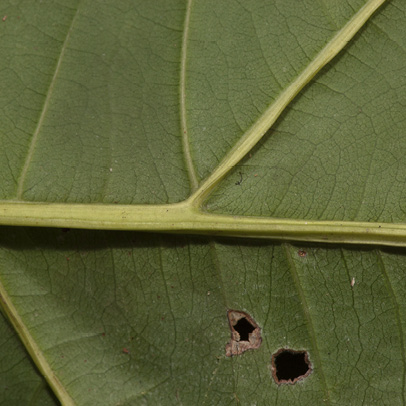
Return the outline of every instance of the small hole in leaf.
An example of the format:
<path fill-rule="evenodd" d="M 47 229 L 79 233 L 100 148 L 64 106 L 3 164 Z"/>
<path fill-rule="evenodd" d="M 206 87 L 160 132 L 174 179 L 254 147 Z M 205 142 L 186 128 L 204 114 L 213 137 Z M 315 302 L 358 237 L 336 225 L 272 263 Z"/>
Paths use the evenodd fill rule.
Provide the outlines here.
<path fill-rule="evenodd" d="M 260 347 L 262 341 L 260 328 L 252 317 L 245 312 L 234 310 L 229 310 L 227 313 L 231 334 L 231 339 L 226 346 L 226 355 L 228 356 L 239 355 L 250 349 L 256 349 Z"/>
<path fill-rule="evenodd" d="M 253 332 L 256 328 L 250 323 L 249 323 L 245 317 L 240 318 L 237 323 L 234 327 L 235 331 L 239 332 L 240 337 L 240 341 L 249 341 L 249 334 Z"/>
<path fill-rule="evenodd" d="M 272 374 L 274 379 L 277 384 L 293 384 L 307 377 L 312 371 L 311 364 L 309 360 L 308 353 L 305 351 L 297 351 L 290 349 L 279 349 L 272 357 Z"/>

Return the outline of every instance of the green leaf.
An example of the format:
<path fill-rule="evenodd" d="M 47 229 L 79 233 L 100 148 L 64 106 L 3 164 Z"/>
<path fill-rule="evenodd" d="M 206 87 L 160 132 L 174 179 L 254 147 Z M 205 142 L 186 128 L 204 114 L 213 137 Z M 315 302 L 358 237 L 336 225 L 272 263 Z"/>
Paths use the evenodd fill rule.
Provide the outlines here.
<path fill-rule="evenodd" d="M 39 374 L 34 364 L 27 358 L 27 354 L 24 348 L 21 344 L 15 332 L 2 314 L 0 314 L 0 393 L 2 394 L 0 400 L 0 405 L 36 405 L 40 406 L 57 405 L 59 404 L 49 389 L 45 379 Z"/>
<path fill-rule="evenodd" d="M 263 403 L 303 404 L 401 404 L 404 392 L 405 277 L 405 255 L 389 251 L 297 246 L 238 241 L 216 241 L 178 236 L 169 238 L 131 233 L 21 229 L 5 229 L 2 238 L 1 268 L 9 270 L 2 279 L 34 342 L 39 344 L 44 356 L 70 396 L 79 404 L 101 403 L 108 404 L 192 404 L 235 403 L 237 398 L 242 404 Z M 308 351 L 314 370 L 304 382 L 283 387 L 275 385 L 270 372 L 271 355 L 283 346 Z M 260 348 L 232 358 L 225 357 L 225 346 L 231 337 L 226 316 L 227 308 L 247 311 L 261 327 L 263 342 Z"/>
<path fill-rule="evenodd" d="M 0 249 L 0 300 L 2 311 L 0 360 L 1 404 L 56 404 L 52 391 L 63 405 L 175 404 L 390 405 L 405 404 L 406 354 L 405 250 L 406 230 L 404 215 L 405 151 L 403 110 L 406 103 L 405 5 L 399 0 L 355 0 L 344 2 L 244 1 L 91 1 L 35 2 L 24 0 L 0 5 L 0 81 L 5 85 L 0 95 Z M 272 358 L 281 348 L 307 352 L 311 373 L 294 384 L 276 383 Z M 253 321 L 261 336 L 260 346 L 229 358 L 225 347 L 234 339 L 234 349 L 248 345 L 229 317 L 231 309 Z"/>
<path fill-rule="evenodd" d="M 403 158 L 406 147 L 404 117 L 406 98 L 404 79 L 406 75 L 405 52 L 402 48 L 406 41 L 406 33 L 399 21 L 400 15 L 395 3 L 388 5 L 381 14 L 377 14 L 355 38 L 338 59 L 326 66 L 306 90 L 296 98 L 257 149 L 237 166 L 231 175 L 209 200 L 208 208 L 217 212 L 261 216 L 316 220 L 352 220 L 370 222 L 400 223 L 405 221 L 405 200 L 406 162 Z M 234 182 L 239 179 L 239 173 L 243 173 L 243 181 L 238 189 Z"/>

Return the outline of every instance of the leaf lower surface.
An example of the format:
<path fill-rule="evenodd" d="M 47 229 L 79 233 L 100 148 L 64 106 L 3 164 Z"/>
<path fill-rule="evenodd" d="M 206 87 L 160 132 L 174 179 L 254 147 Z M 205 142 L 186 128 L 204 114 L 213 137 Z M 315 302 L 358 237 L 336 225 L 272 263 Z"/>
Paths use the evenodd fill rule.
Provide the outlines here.
<path fill-rule="evenodd" d="M 297 404 L 402 404 L 404 393 L 405 358 L 404 350 L 405 304 L 404 252 L 375 249 L 303 246 L 227 240 L 209 240 L 205 238 L 146 236 L 142 234 L 72 230 L 4 229 L 1 236 L 0 265 L 4 272 L 2 281 L 25 324 L 62 383 L 77 404 L 235 404 Z M 232 358 L 225 356 L 225 346 L 231 337 L 226 315 L 227 309 L 247 311 L 261 327 L 263 342 L 260 348 Z M 312 375 L 296 385 L 278 386 L 271 377 L 270 364 L 272 354 L 284 347 L 308 351 L 313 368 Z"/>
<path fill-rule="evenodd" d="M 35 365 L 29 358 L 16 333 L 5 317 L 0 313 L 0 393 L 0 405 L 33 405 L 44 406 L 59 405 L 58 401 L 50 390 L 44 377 L 40 375 Z"/>
<path fill-rule="evenodd" d="M 143 233 L 1 227 L 0 234 L 0 284 L 8 297 L 2 301 L 6 313 L 12 306 L 27 332 L 14 325 L 27 347 L 34 344 L 65 392 L 59 393 L 52 376 L 45 376 L 63 404 L 91 405 L 156 404 L 394 405 L 405 404 L 405 250 L 379 247 L 310 245 Z M 193 177 L 186 161 L 192 162 L 198 184 L 213 173 L 228 151 L 365 3 L 361 1 L 290 2 L 142 1 L 95 2 L 74 0 L 36 3 L 27 1 L 0 5 L 0 13 L 7 17 L 0 25 L 0 81 L 6 85 L 0 95 L 0 200 L 13 202 L 154 204 L 182 202 L 193 193 Z M 204 205 L 204 211 L 223 214 L 311 220 L 404 221 L 405 89 L 405 6 L 395 0 L 381 8 L 343 51 L 309 83 L 250 154 L 228 173 Z M 0 383 L 4 404 L 57 404 L 7 322 L 1 318 Z M 232 358 L 225 356 L 225 347 L 231 336 L 226 312 L 230 309 L 248 312 L 261 327 L 262 347 Z M 296 385 L 276 385 L 271 375 L 271 354 L 284 347 L 308 351 L 314 372 Z"/>
<path fill-rule="evenodd" d="M 406 74 L 406 34 L 400 19 L 406 15 L 403 6 L 390 1 L 384 8 L 384 13 L 374 16 L 346 48 L 345 52 L 327 66 L 285 111 L 283 115 L 257 148 L 236 167 L 228 179 L 216 191 L 207 204 L 207 210 L 224 213 L 316 220 L 347 220 L 396 223 L 405 222 L 405 189 L 406 163 L 404 156 L 406 152 L 404 108 L 406 104 L 405 80 Z M 240 187 L 234 187 L 240 172 L 243 178 Z"/>

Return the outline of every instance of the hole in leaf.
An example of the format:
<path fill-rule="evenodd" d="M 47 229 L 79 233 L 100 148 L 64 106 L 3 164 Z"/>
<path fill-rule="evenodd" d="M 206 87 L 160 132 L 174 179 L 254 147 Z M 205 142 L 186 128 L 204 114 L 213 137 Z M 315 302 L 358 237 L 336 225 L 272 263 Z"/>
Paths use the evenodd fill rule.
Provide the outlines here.
<path fill-rule="evenodd" d="M 249 341 L 249 334 L 253 332 L 256 328 L 244 317 L 240 318 L 237 323 L 234 327 L 235 331 L 239 332 L 240 337 L 240 341 Z"/>
<path fill-rule="evenodd" d="M 258 349 L 262 341 L 260 328 L 252 317 L 248 314 L 244 312 L 235 310 L 229 310 L 227 313 L 231 334 L 231 340 L 226 346 L 226 355 L 228 356 L 239 355 L 250 349 Z"/>
<path fill-rule="evenodd" d="M 307 377 L 312 372 L 312 368 L 307 351 L 297 351 L 290 349 L 281 349 L 272 355 L 272 374 L 274 379 L 277 384 L 293 384 Z"/>

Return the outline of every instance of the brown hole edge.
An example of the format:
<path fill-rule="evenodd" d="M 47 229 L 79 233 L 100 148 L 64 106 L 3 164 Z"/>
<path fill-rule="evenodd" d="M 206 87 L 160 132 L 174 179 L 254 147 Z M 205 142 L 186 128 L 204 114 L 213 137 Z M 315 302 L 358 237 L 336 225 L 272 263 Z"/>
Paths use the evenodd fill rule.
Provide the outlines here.
<path fill-rule="evenodd" d="M 280 348 L 277 352 L 273 354 L 271 360 L 271 364 L 272 376 L 277 385 L 286 384 L 292 385 L 298 382 L 303 380 L 307 377 L 313 372 L 313 368 L 311 363 L 309 359 L 309 355 L 307 351 L 303 350 L 295 350 L 288 348 Z M 275 361 L 278 356 L 284 352 L 288 352 L 292 354 L 304 354 L 304 361 L 307 365 L 308 369 L 306 373 L 298 376 L 292 380 L 293 379 L 279 379 L 277 375 L 277 369 Z"/>
<path fill-rule="evenodd" d="M 262 343 L 261 330 L 260 328 L 253 318 L 246 312 L 235 310 L 228 310 L 227 315 L 231 332 L 231 338 L 229 342 L 226 346 L 226 356 L 230 357 L 236 355 L 240 355 L 247 350 L 258 349 Z"/>

